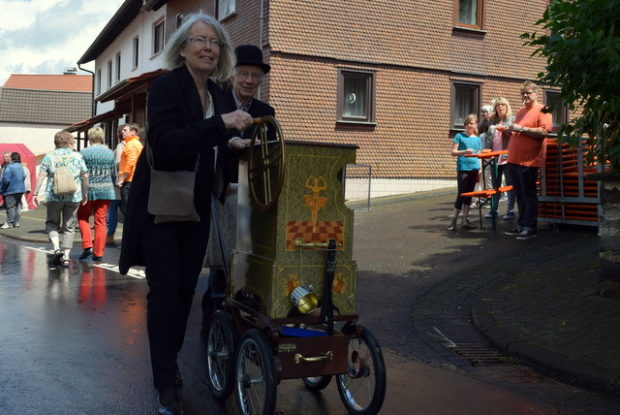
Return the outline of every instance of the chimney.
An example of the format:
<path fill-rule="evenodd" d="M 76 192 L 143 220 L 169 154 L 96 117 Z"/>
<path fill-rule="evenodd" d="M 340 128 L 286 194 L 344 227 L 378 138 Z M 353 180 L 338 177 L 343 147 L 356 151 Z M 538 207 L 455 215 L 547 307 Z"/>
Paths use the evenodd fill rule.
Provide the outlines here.
<path fill-rule="evenodd" d="M 77 73 L 77 68 L 73 67 L 69 68 L 66 68 L 64 72 L 63 71 L 63 75 L 76 75 Z"/>

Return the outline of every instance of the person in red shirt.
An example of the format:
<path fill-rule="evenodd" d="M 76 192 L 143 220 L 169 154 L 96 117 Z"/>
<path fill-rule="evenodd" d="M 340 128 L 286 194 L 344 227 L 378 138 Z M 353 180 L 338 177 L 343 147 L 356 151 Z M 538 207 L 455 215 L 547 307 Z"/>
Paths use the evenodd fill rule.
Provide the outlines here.
<path fill-rule="evenodd" d="M 507 235 L 516 236 L 518 240 L 528 240 L 537 237 L 537 224 L 538 202 L 536 183 L 539 168 L 543 166 L 546 158 L 546 138 L 552 127 L 552 114 L 543 112 L 544 105 L 538 102 L 539 95 L 541 90 L 536 84 L 530 81 L 525 81 L 521 88 L 521 95 L 523 99 L 523 106 L 516 115 L 514 123 L 508 130 L 512 133 L 508 143 L 508 150 L 507 171 L 511 178 L 518 206 L 519 214 L 516 227 L 504 233 Z"/>

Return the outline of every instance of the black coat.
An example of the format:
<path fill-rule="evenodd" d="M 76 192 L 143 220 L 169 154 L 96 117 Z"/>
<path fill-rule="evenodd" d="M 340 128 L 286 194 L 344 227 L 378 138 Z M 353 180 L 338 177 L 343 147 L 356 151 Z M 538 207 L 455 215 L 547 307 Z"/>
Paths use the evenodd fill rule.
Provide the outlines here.
<path fill-rule="evenodd" d="M 269 115 L 271 116 L 275 116 L 275 111 L 273 107 L 257 99 L 252 99 L 252 100 L 248 109 L 248 113 L 255 118 Z M 238 155 L 229 151 L 228 157 L 223 159 L 227 161 L 226 176 L 227 182 L 234 183 L 238 183 Z M 224 100 L 225 112 L 231 112 L 237 109 L 236 103 L 233 94 L 232 87 L 228 87 L 224 92 Z M 243 138 L 251 138 L 257 126 L 253 126 L 241 132 L 234 130 L 228 130 L 229 135 L 230 137 L 239 136 Z"/>
<path fill-rule="evenodd" d="M 148 96 L 147 113 L 147 146 L 151 147 L 153 154 L 153 164 L 157 170 L 193 170 L 199 154 L 200 158 L 194 193 L 196 209 L 203 220 L 210 220 L 210 202 L 214 173 L 214 147 L 218 146 L 219 155 L 224 155 L 228 138 L 228 133 L 219 114 L 230 112 L 226 109 L 221 89 L 210 80 L 207 87 L 214 101 L 215 116 L 205 120 L 198 91 L 187 68 L 183 65 L 158 78 L 150 88 Z M 147 221 L 154 222 L 154 217 L 147 212 L 150 172 L 146 159 L 146 151 L 143 151 L 138 161 L 132 184 L 124 222 L 122 248 L 119 263 L 120 274 L 126 274 L 132 265 L 144 265 L 141 236 Z"/>

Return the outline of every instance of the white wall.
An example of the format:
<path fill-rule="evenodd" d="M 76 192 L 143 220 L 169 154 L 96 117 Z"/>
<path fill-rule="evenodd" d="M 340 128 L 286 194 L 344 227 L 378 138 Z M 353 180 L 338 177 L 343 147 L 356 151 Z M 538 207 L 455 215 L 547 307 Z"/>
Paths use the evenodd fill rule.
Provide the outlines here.
<path fill-rule="evenodd" d="M 454 179 L 372 179 L 370 185 L 370 197 L 373 198 L 391 196 L 410 193 L 456 187 L 456 178 Z M 368 198 L 368 179 L 347 179 L 346 184 L 346 188 L 345 199 L 351 201 L 364 200 Z"/>
<path fill-rule="evenodd" d="M 30 125 L 14 123 L 0 123 L 0 143 L 20 143 L 25 145 L 36 155 L 44 154 L 54 149 L 54 134 L 68 126 L 66 125 Z"/>
<path fill-rule="evenodd" d="M 112 61 L 112 87 L 124 79 L 136 76 L 162 68 L 164 64 L 163 52 L 152 56 L 153 40 L 153 24 L 161 19 L 165 18 L 166 7 L 165 6 L 154 12 L 147 12 L 141 11 L 136 17 L 123 31 L 104 51 L 95 61 L 95 73 L 101 68 L 101 94 L 110 88 L 107 84 L 108 74 L 108 61 Z M 133 39 L 139 35 L 139 63 L 137 67 L 133 68 Z M 112 110 L 114 106 L 113 102 L 98 103 L 96 113 L 100 114 Z M 120 51 L 121 57 L 121 72 L 120 81 L 116 81 L 116 55 Z"/>

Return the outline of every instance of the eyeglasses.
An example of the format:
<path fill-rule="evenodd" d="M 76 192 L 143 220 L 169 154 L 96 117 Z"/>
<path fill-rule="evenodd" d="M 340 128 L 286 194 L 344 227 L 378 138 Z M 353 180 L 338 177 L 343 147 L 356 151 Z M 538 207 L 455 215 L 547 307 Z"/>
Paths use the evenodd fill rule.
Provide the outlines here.
<path fill-rule="evenodd" d="M 261 72 L 256 72 L 238 71 L 240 72 L 236 72 L 236 76 L 243 80 L 249 78 L 253 80 L 260 81 L 263 79 L 264 74 Z"/>
<path fill-rule="evenodd" d="M 221 43 L 219 40 L 215 39 L 207 39 L 201 36 L 194 38 L 188 38 L 187 41 L 195 44 L 201 47 L 203 47 L 207 45 L 207 44 L 211 47 L 221 47 Z"/>
<path fill-rule="evenodd" d="M 535 91 L 521 91 L 521 95 L 528 95 L 528 96 L 535 93 Z"/>

